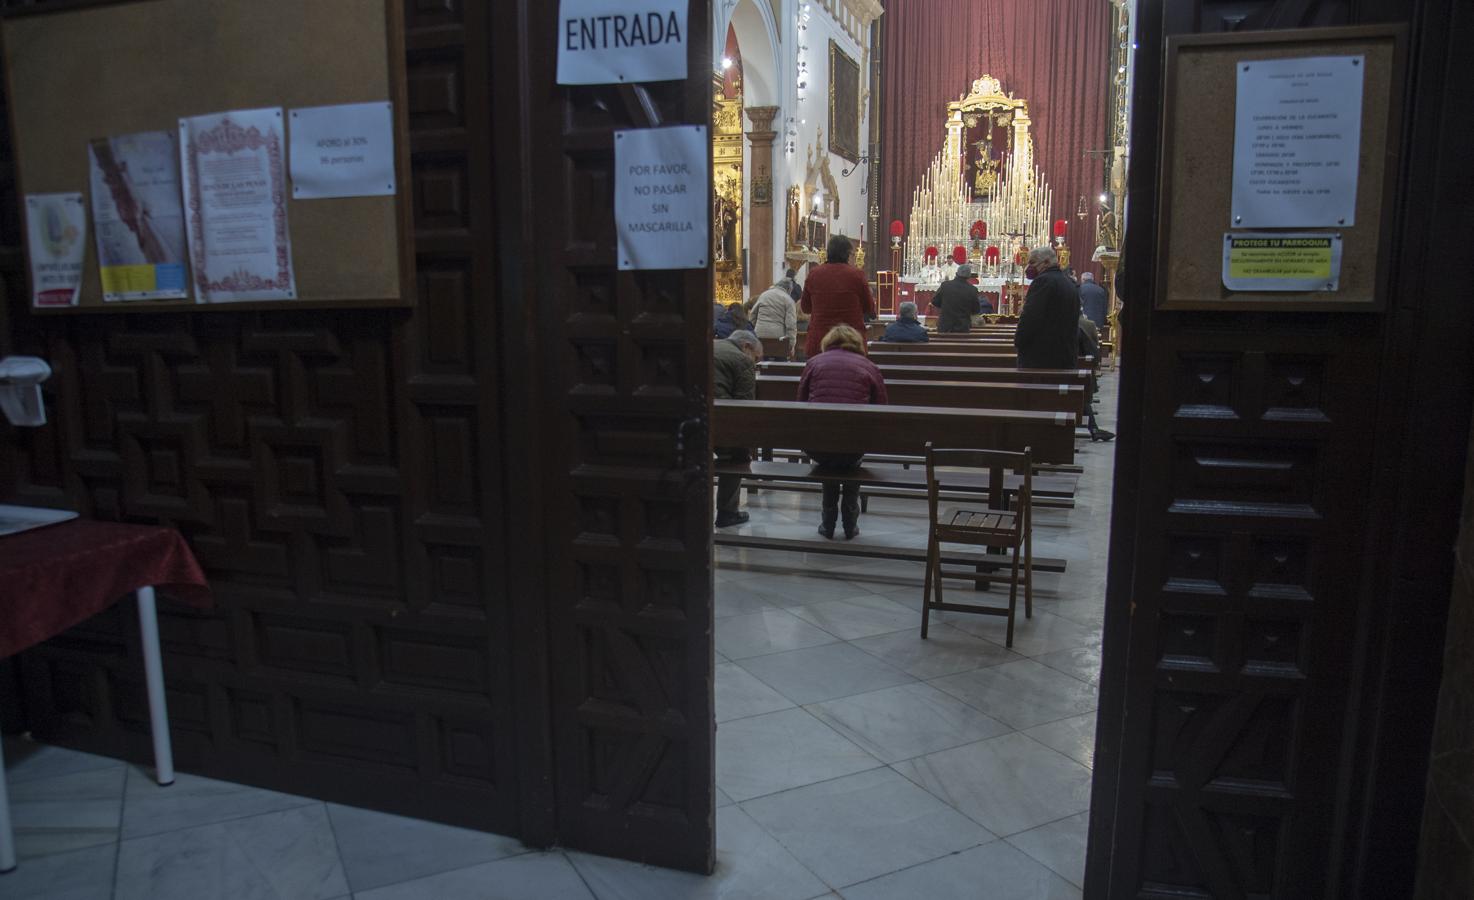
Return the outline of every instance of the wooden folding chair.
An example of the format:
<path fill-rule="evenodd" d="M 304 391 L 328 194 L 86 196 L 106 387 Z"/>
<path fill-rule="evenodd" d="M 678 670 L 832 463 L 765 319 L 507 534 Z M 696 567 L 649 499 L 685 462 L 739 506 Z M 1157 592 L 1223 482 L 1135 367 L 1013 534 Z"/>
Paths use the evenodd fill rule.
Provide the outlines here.
<path fill-rule="evenodd" d="M 927 638 L 931 610 L 1007 616 L 1006 647 L 1013 644 L 1017 592 L 1022 552 L 1026 618 L 1032 618 L 1032 537 L 1031 533 L 1032 467 L 1031 452 L 1027 447 L 1022 453 L 985 450 L 937 449 L 928 441 L 926 451 L 929 521 L 927 565 L 924 590 L 921 638 Z M 943 601 L 941 557 L 940 545 L 943 541 L 1012 551 L 1009 599 L 1007 609 L 973 604 L 950 604 Z M 988 508 L 984 509 L 957 508 L 939 515 L 939 494 L 945 487 L 947 472 L 938 472 L 939 468 L 985 469 L 989 472 Z M 1022 478 L 1013 509 L 1009 509 L 1004 477 L 1010 470 Z"/>

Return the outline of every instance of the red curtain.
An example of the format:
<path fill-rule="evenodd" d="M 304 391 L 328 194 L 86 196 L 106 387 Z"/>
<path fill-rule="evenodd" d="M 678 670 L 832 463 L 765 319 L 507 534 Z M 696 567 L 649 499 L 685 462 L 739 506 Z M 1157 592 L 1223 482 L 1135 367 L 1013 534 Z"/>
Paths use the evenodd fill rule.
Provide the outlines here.
<path fill-rule="evenodd" d="M 1108 148 L 1107 99 L 1112 80 L 1110 49 L 1110 0 L 887 0 L 882 58 L 882 124 L 881 221 L 908 220 L 912 192 L 944 143 L 946 104 L 967 94 L 973 80 L 985 74 L 998 78 L 1005 92 L 1028 101 L 1035 147 L 1035 162 L 1055 194 L 1049 219 L 1068 219 L 1073 268 L 1084 271 L 1096 245 L 1094 227 L 1097 199 L 1105 185 L 1105 164 L 1099 155 L 1087 157 L 1084 151 Z M 1083 221 L 1076 216 L 1078 197 L 1085 196 L 1087 215 Z"/>

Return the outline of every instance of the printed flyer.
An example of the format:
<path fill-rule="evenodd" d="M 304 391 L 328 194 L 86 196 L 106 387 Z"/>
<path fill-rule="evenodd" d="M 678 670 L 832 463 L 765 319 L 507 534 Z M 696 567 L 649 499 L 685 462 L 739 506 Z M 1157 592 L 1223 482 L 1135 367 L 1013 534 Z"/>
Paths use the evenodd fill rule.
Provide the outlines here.
<path fill-rule="evenodd" d="M 286 206 L 286 166 L 282 108 L 268 108 L 212 114 L 180 120 L 181 144 L 185 164 L 184 193 L 187 216 L 187 233 L 196 294 L 200 303 L 296 298 Z"/>
<path fill-rule="evenodd" d="M 85 250 L 86 212 L 82 193 L 27 194 L 26 207 L 29 257 L 33 305 L 38 308 L 75 306 L 78 302 Z"/>
<path fill-rule="evenodd" d="M 95 140 L 89 144 L 91 200 L 104 301 L 115 301 L 187 298 L 188 294 L 183 212 L 181 207 L 178 158 L 172 136 L 166 132 L 149 132 Z"/>

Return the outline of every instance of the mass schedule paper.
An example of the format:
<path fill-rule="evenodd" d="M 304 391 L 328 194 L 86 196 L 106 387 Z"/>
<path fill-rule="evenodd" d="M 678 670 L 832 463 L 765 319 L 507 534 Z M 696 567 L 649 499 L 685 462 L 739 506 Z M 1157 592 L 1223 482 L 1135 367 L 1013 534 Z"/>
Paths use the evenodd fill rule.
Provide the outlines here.
<path fill-rule="evenodd" d="M 1365 57 L 1345 56 L 1238 61 L 1231 228 L 1347 227 L 1355 223 Z"/>

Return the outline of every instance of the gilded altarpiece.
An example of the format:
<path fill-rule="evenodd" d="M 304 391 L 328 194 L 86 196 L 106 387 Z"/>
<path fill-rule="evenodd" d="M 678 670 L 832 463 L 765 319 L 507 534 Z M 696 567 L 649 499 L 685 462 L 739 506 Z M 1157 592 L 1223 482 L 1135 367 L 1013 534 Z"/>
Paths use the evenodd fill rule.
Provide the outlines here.
<path fill-rule="evenodd" d="M 740 81 L 725 85 L 719 80 L 714 86 L 712 142 L 713 146 L 713 276 L 715 301 L 724 304 L 743 301 L 743 260 L 742 245 L 744 197 L 743 180 L 743 101 Z"/>

